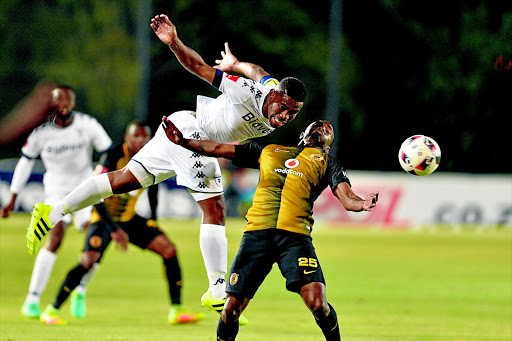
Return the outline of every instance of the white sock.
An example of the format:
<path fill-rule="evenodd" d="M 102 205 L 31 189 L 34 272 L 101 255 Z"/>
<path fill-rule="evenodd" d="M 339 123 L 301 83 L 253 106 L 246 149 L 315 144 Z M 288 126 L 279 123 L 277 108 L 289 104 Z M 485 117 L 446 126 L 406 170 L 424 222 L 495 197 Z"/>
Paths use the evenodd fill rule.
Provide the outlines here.
<path fill-rule="evenodd" d="M 94 277 L 99 268 L 99 264 L 98 263 L 94 263 L 90 270 L 83 276 L 80 282 L 80 283 L 74 290 L 80 293 L 84 293 L 86 292 L 86 288 L 88 284 Z"/>
<path fill-rule="evenodd" d="M 71 192 L 62 200 L 57 204 L 53 208 L 50 212 L 49 217 L 50 224 L 54 225 L 61 220 L 63 215 L 75 212 L 86 207 L 99 203 L 103 199 L 112 196 L 113 194 L 112 188 L 107 173 L 103 173 L 89 178 L 83 182 Z"/>
<path fill-rule="evenodd" d="M 46 287 L 47 283 L 52 271 L 56 258 L 56 254 L 45 249 L 41 249 L 38 254 L 35 261 L 30 283 L 29 289 L 29 293 L 24 303 L 38 303 L 41 295 Z"/>
<path fill-rule="evenodd" d="M 226 296 L 225 289 L 226 289 L 225 276 L 227 269 L 227 239 L 225 235 L 225 226 L 209 224 L 201 224 L 200 233 L 200 247 L 202 254 L 209 281 L 209 288 L 214 299 L 221 299 Z"/>

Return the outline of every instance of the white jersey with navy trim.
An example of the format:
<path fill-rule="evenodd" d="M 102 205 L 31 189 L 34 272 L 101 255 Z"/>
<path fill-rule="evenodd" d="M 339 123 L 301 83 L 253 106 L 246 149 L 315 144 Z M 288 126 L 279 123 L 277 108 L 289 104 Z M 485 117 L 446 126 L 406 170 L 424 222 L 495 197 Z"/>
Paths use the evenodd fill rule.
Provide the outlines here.
<path fill-rule="evenodd" d="M 265 99 L 272 88 L 280 83 L 271 76 L 262 78 L 264 85 L 242 77 L 234 76 L 218 71 L 213 85 L 224 93 L 215 99 L 202 96 L 198 96 L 197 111 L 180 111 L 167 116 L 182 133 L 184 137 L 203 140 L 209 139 L 222 143 L 245 140 L 266 135 L 275 130 L 263 115 L 262 110 Z M 216 158 L 203 156 L 173 143 L 168 139 L 161 124 L 155 135 L 129 162 L 128 167 L 143 187 L 155 184 L 176 175 L 178 184 L 191 190 L 196 201 L 200 201 L 223 193 L 223 189 L 220 166 Z"/>
<path fill-rule="evenodd" d="M 52 196 L 52 193 L 62 193 L 67 194 L 85 179 L 91 176 L 93 171 L 92 158 L 93 149 L 99 152 L 104 152 L 111 147 L 112 141 L 100 123 L 94 118 L 88 115 L 73 111 L 73 122 L 68 127 L 60 127 L 51 122 L 46 123 L 37 128 L 31 133 L 22 149 L 22 154 L 29 158 L 36 158 L 40 156 L 46 170 L 43 181 L 46 196 Z"/>
<path fill-rule="evenodd" d="M 197 108 L 196 113 L 200 129 L 212 140 L 221 143 L 240 141 L 267 135 L 274 130 L 267 118 L 265 118 L 262 111 L 265 98 L 273 87 L 265 86 L 252 80 L 223 73 L 219 88 L 222 94 L 215 99 L 203 96 L 197 96 Z"/>

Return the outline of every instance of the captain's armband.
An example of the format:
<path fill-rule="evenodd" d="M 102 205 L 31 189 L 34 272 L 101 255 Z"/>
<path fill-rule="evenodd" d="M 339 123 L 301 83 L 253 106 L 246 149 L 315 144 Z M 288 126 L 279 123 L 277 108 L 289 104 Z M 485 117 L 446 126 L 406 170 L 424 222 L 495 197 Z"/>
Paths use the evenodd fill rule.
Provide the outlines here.
<path fill-rule="evenodd" d="M 262 78 L 260 81 L 261 84 L 265 86 L 275 86 L 279 84 L 279 82 L 277 79 L 270 75 L 267 75 L 263 77 Z"/>
<path fill-rule="evenodd" d="M 216 88 L 217 89 L 219 89 L 222 79 L 223 75 L 223 72 L 219 70 L 216 70 L 214 78 L 212 82 L 212 86 Z"/>

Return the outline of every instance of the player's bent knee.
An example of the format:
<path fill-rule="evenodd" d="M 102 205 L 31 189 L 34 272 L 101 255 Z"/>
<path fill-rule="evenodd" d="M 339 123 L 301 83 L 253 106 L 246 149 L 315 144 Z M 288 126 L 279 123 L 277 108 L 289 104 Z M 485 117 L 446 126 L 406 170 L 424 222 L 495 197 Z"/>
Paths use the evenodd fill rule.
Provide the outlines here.
<path fill-rule="evenodd" d="M 165 234 L 160 234 L 149 243 L 146 248 L 160 255 L 165 259 L 169 259 L 175 257 L 177 253 L 177 250 L 174 244 L 169 240 Z"/>
<path fill-rule="evenodd" d="M 327 302 L 324 302 L 321 297 L 315 297 L 305 302 L 308 307 L 312 313 L 316 316 L 326 315 L 325 313 L 327 308 L 327 313 L 329 308 L 328 307 Z"/>
<path fill-rule="evenodd" d="M 107 173 L 112 189 L 113 194 L 120 194 L 130 192 L 130 191 L 142 188 L 142 186 L 139 181 L 129 169 L 125 166 L 124 168 L 111 172 Z"/>
<path fill-rule="evenodd" d="M 245 308 L 248 304 L 250 300 L 246 298 L 242 297 L 237 298 L 229 293 L 223 310 L 221 314 L 222 321 L 229 324 L 237 322 L 240 316 Z"/>
<path fill-rule="evenodd" d="M 237 310 L 236 306 L 232 305 L 225 304 L 224 308 L 221 314 L 221 317 L 224 323 L 229 324 L 231 324 L 237 322 L 240 315 L 240 311 L 239 306 Z"/>
<path fill-rule="evenodd" d="M 304 302 L 311 312 L 316 316 L 328 315 L 329 311 L 329 307 L 325 297 L 325 287 L 322 283 L 318 282 L 314 282 L 306 285 L 301 288 L 300 294 Z"/>
<path fill-rule="evenodd" d="M 80 260 L 80 264 L 85 268 L 88 270 L 90 270 L 94 264 L 98 261 L 101 255 L 99 252 L 93 251 L 86 251 L 81 254 Z"/>
<path fill-rule="evenodd" d="M 176 257 L 177 252 L 175 247 L 171 246 L 164 249 L 160 254 L 164 259 L 169 259 L 175 257 Z"/>
<path fill-rule="evenodd" d="M 208 224 L 223 225 L 225 224 L 226 208 L 224 197 L 223 195 L 218 195 L 204 200 L 198 201 L 198 203 L 203 213 L 203 223 Z"/>
<path fill-rule="evenodd" d="M 121 171 L 130 173 L 134 178 L 136 178 L 138 183 L 144 188 L 148 187 L 157 183 L 154 175 L 150 173 L 138 162 L 132 159 L 128 163 L 124 168 L 119 171 Z M 158 180 L 162 182 L 162 179 Z"/>
<path fill-rule="evenodd" d="M 49 239 L 47 244 L 46 249 L 54 253 L 58 250 L 63 240 L 65 232 L 66 226 L 63 222 L 59 222 L 49 233 Z"/>

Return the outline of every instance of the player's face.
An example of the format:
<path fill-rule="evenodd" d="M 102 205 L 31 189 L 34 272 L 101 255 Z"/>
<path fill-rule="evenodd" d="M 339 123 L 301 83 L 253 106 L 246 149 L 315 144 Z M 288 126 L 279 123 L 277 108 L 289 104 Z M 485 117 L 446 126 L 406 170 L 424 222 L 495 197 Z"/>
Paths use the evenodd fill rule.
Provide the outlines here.
<path fill-rule="evenodd" d="M 333 129 L 331 125 L 328 121 L 320 120 L 310 124 L 306 129 L 302 137 L 300 144 L 302 144 L 306 147 L 314 147 L 319 148 L 327 152 L 331 145 L 333 141 L 334 137 Z"/>
<path fill-rule="evenodd" d="M 151 138 L 151 134 L 149 128 L 145 126 L 131 125 L 129 129 L 125 136 L 125 140 L 132 155 L 136 154 Z"/>
<path fill-rule="evenodd" d="M 68 116 L 74 107 L 75 105 L 75 97 L 74 93 L 70 89 L 64 88 L 57 88 L 52 91 L 52 100 L 53 106 L 57 115 L 64 117 Z"/>
<path fill-rule="evenodd" d="M 267 117 L 272 127 L 278 128 L 293 120 L 297 115 L 302 107 L 303 103 L 297 102 L 290 97 L 286 94 L 276 90 L 275 89 L 273 95 L 269 98 L 268 113 Z"/>

